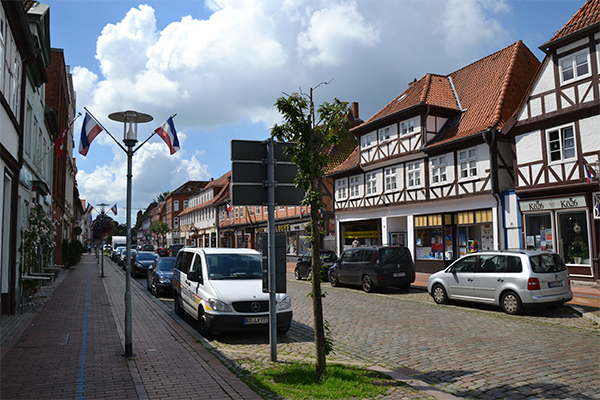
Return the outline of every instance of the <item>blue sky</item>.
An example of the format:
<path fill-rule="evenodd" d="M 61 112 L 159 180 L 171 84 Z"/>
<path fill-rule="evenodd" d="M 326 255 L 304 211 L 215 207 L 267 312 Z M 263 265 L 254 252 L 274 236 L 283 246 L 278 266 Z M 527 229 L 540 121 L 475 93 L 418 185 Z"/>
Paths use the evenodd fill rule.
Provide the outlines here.
<path fill-rule="evenodd" d="M 152 115 L 155 121 L 139 125 L 138 140 L 143 141 L 173 113 L 182 149 L 171 156 L 165 143 L 156 135 L 134 155 L 132 208 L 143 209 L 160 193 L 173 190 L 189 180 L 207 180 L 220 177 L 230 169 L 230 143 L 232 139 L 264 140 L 279 117 L 273 105 L 279 96 L 301 90 L 307 92 L 321 82 L 334 80 L 314 91 L 316 104 L 336 98 L 359 103 L 361 119 L 366 120 L 406 88 L 409 82 L 428 73 L 447 74 L 520 40 L 542 61 L 544 54 L 537 48 L 552 37 L 586 1 L 582 0 L 293 0 L 171 0 L 139 2 L 120 0 L 55 0 L 43 2 L 50 6 L 51 47 L 62 48 L 73 75 L 79 111 L 86 107 L 120 141 L 123 127 L 107 118 L 109 113 L 131 109 Z M 78 170 L 77 180 L 81 198 L 93 203 L 119 204 L 118 222 L 124 222 L 126 198 L 126 155 L 104 132 L 94 140 L 85 158 L 75 151 Z M 75 149 L 79 146 L 80 118 L 75 125 Z"/>

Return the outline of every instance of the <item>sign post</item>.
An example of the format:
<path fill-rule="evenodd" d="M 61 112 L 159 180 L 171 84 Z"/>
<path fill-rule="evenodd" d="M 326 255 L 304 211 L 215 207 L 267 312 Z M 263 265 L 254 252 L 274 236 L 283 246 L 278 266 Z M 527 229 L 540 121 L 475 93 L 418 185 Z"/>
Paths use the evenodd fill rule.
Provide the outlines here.
<path fill-rule="evenodd" d="M 294 144 L 277 142 L 271 139 L 264 141 L 231 140 L 231 149 L 232 170 L 231 179 L 231 200 L 233 204 L 246 206 L 253 205 L 267 206 L 268 218 L 268 282 L 269 304 L 269 336 L 271 355 L 271 361 L 277 361 L 277 329 L 276 296 L 277 290 L 275 226 L 275 219 L 274 214 L 276 205 L 298 205 L 304 197 L 304 191 L 295 187 L 294 181 L 297 173 L 297 168 L 291 161 L 291 157 L 285 153 L 285 148 Z"/>

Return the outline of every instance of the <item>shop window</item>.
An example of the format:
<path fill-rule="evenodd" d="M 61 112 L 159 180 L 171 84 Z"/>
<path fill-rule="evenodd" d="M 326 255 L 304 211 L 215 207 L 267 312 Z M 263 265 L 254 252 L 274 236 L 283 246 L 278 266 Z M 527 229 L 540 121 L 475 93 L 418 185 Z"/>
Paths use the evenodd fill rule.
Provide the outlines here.
<path fill-rule="evenodd" d="M 558 252 L 567 264 L 591 265 L 590 254 L 590 246 L 588 238 L 587 213 L 584 211 L 572 212 L 557 213 L 557 234 Z"/>
<path fill-rule="evenodd" d="M 552 229 L 551 216 L 550 213 L 526 215 L 525 220 L 526 238 L 526 242 L 525 244 L 527 249 L 546 250 L 553 251 L 553 242 Z"/>
<path fill-rule="evenodd" d="M 422 227 L 416 230 L 416 259 L 425 259 L 444 260 L 444 240 L 442 222 L 442 214 L 437 215 L 421 216 L 415 217 L 415 227 Z M 429 228 L 422 228 L 427 226 Z"/>
<path fill-rule="evenodd" d="M 550 155 L 550 162 L 557 162 L 575 158 L 575 147 L 574 130 L 572 125 L 549 131 L 548 134 L 548 147 Z"/>
<path fill-rule="evenodd" d="M 458 227 L 458 236 L 459 256 L 478 252 L 480 250 L 481 232 L 481 225 L 473 225 L 471 226 L 462 226 Z"/>

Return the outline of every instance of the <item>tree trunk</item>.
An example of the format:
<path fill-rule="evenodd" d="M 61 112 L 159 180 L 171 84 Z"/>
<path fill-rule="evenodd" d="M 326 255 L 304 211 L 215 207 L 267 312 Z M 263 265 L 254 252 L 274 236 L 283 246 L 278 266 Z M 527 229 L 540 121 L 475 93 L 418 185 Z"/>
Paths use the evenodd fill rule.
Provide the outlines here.
<path fill-rule="evenodd" d="M 312 285 L 315 341 L 316 351 L 316 376 L 319 380 L 326 372 L 326 348 L 323 313 L 321 286 L 321 262 L 320 257 L 321 241 L 318 223 L 319 219 L 318 212 L 318 205 L 316 201 L 312 201 L 310 213 L 311 217 L 311 232 L 314 239 L 312 247 L 312 258 L 311 262 L 312 268 Z"/>

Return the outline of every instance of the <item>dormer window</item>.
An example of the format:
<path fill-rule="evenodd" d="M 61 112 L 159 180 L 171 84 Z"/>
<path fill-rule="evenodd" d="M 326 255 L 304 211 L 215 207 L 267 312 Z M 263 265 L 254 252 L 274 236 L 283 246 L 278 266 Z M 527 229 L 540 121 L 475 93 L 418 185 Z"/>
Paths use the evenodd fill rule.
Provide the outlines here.
<path fill-rule="evenodd" d="M 587 49 L 582 51 L 561 59 L 559 61 L 562 83 L 568 83 L 590 75 L 589 60 L 589 52 Z"/>

